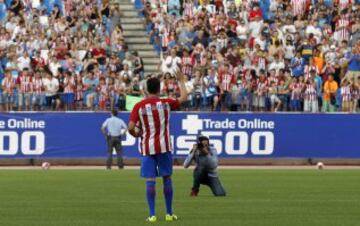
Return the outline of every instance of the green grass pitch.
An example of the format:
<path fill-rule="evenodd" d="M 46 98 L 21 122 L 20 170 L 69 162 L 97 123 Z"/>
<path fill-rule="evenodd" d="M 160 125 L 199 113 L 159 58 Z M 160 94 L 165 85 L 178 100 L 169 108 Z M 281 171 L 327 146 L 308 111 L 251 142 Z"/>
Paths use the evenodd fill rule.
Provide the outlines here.
<path fill-rule="evenodd" d="M 351 226 L 360 225 L 360 170 L 242 170 L 220 170 L 220 177 L 228 193 L 228 197 L 220 198 L 213 197 L 207 187 L 201 187 L 199 197 L 193 198 L 189 196 L 192 179 L 192 170 L 176 170 L 173 177 L 175 190 L 174 209 L 179 218 L 178 222 L 164 222 L 164 202 L 162 192 L 162 182 L 158 179 L 157 188 L 157 210 L 158 222 L 152 225 L 211 226 L 314 226 Z M 145 220 L 148 214 L 145 199 L 144 181 L 139 176 L 139 170 L 110 171 L 94 170 L 1 170 L 0 175 L 0 226 L 103 226 L 150 225 Z"/>

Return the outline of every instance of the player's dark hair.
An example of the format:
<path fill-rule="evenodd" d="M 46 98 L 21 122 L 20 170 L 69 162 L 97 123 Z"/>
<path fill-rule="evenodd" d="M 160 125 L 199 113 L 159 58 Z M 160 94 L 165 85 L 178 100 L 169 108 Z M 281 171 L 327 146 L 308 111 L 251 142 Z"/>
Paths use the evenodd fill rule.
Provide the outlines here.
<path fill-rule="evenodd" d="M 118 111 L 115 109 L 112 110 L 112 115 L 115 116 L 119 115 L 118 114 Z"/>
<path fill-rule="evenodd" d="M 160 80 L 157 78 L 151 78 L 147 80 L 147 89 L 149 94 L 156 94 L 160 93 Z"/>

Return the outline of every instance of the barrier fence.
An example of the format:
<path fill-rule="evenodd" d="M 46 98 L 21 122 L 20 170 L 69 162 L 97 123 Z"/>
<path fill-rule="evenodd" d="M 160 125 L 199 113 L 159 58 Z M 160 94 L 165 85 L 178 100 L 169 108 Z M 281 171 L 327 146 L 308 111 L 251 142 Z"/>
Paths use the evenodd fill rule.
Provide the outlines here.
<path fill-rule="evenodd" d="M 209 136 L 212 144 L 217 148 L 220 158 L 356 158 L 360 158 L 359 132 L 360 128 L 360 114 L 275 114 L 223 113 L 206 113 L 178 112 L 172 114 L 171 123 L 172 144 L 174 148 L 175 157 L 184 157 L 196 141 L 197 135 L 202 134 Z M 0 159 L 69 158 L 102 158 L 106 156 L 106 141 L 100 130 L 103 121 L 108 117 L 110 113 L 63 112 L 65 113 L 16 113 L 0 114 Z M 123 139 L 124 157 L 129 158 L 141 158 L 138 149 L 138 140 L 127 134 Z M 119 117 L 127 123 L 130 113 L 120 113 Z"/>

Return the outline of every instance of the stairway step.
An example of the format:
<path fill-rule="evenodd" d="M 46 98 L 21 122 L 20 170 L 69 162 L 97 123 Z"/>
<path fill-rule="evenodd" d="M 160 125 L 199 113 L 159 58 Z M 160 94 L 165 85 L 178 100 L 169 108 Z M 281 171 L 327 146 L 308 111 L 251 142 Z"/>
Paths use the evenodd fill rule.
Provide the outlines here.
<path fill-rule="evenodd" d="M 123 34 L 123 35 L 125 38 L 128 37 L 147 37 L 147 36 L 146 32 L 143 29 L 139 30 L 141 29 L 134 31 L 136 30 L 130 30 L 124 29 Z"/>
<path fill-rule="evenodd" d="M 145 65 L 158 65 L 160 63 L 160 59 L 158 58 L 143 58 L 143 61 Z"/>
<path fill-rule="evenodd" d="M 134 17 L 138 17 L 138 13 L 134 10 L 132 11 L 125 11 L 121 12 L 123 13 L 123 16 L 122 17 L 126 18 L 126 17 L 130 18 Z"/>
<path fill-rule="evenodd" d="M 150 51 L 138 50 L 139 57 L 140 56 L 143 58 L 153 58 L 157 57 L 157 55 L 154 50 Z"/>
<path fill-rule="evenodd" d="M 154 50 L 153 46 L 150 44 L 128 44 L 129 49 L 134 50 Z"/>
<path fill-rule="evenodd" d="M 120 5 L 120 9 L 122 12 L 127 11 L 135 11 L 135 8 L 133 4 L 127 4 L 125 3 Z"/>
<path fill-rule="evenodd" d="M 159 70 L 157 65 L 144 65 L 144 70 L 147 71 L 157 71 L 158 73 Z"/>
<path fill-rule="evenodd" d="M 118 3 L 120 3 L 120 8 L 122 5 L 123 4 L 135 4 L 130 1 L 132 0 L 117 0 Z"/>
<path fill-rule="evenodd" d="M 143 24 L 143 20 L 139 17 L 135 16 L 133 17 L 123 17 L 121 18 L 121 22 L 122 26 L 124 24 Z"/>
<path fill-rule="evenodd" d="M 134 43 L 143 44 L 147 44 L 149 43 L 149 39 L 145 37 L 129 37 L 131 38 L 127 38 L 125 39 L 126 43 L 131 44 L 136 44 Z"/>
<path fill-rule="evenodd" d="M 144 30 L 144 27 L 142 23 L 140 25 L 139 23 L 133 24 L 126 24 L 122 23 L 122 28 L 125 30 L 133 31 L 134 30 L 138 31 L 140 30 Z"/>

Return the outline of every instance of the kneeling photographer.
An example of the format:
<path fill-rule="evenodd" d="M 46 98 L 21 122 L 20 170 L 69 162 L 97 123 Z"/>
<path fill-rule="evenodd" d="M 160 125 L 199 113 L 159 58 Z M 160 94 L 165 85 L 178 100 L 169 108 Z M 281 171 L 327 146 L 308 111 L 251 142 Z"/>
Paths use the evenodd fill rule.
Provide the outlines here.
<path fill-rule="evenodd" d="M 206 185 L 210 187 L 215 197 L 216 196 L 225 196 L 226 192 L 220 182 L 217 172 L 218 161 L 217 154 L 217 150 L 209 145 L 209 138 L 205 136 L 199 136 L 197 144 L 194 144 L 193 148 L 190 152 L 184 163 L 184 167 L 188 168 L 194 160 L 196 166 L 193 173 L 193 185 L 192 189 L 191 196 L 197 196 L 199 192 L 200 184 Z"/>

